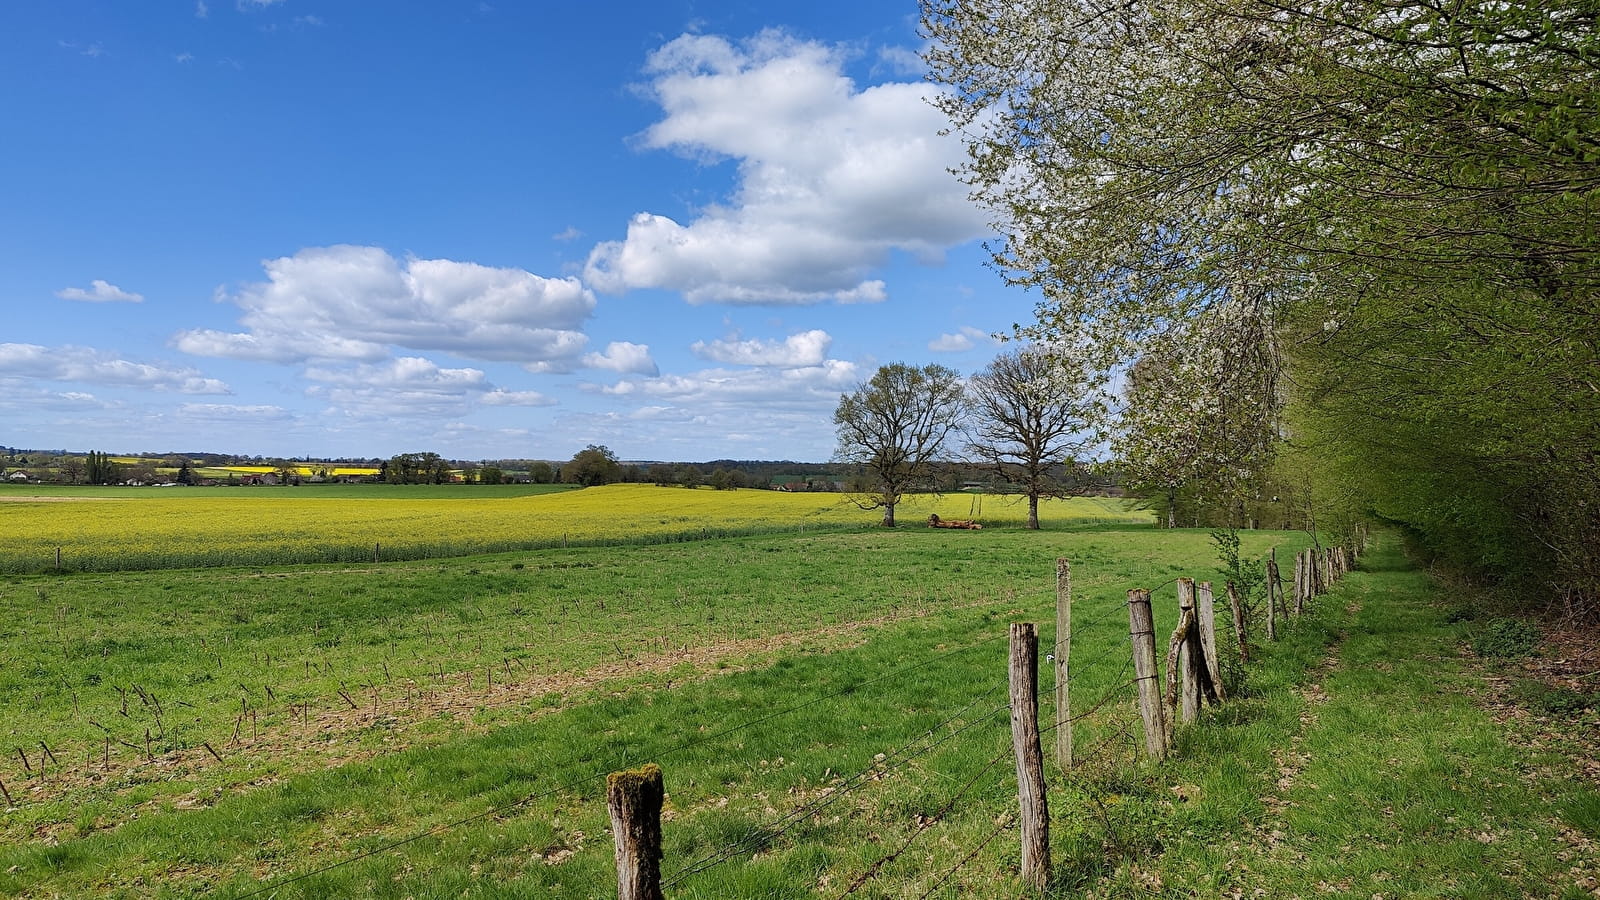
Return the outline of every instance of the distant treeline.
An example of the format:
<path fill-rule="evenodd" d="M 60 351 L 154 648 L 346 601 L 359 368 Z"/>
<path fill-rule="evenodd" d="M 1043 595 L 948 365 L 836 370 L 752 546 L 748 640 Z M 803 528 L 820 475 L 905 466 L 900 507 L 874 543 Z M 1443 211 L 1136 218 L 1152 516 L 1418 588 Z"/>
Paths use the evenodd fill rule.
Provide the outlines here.
<path fill-rule="evenodd" d="M 0 479 L 61 483 L 237 483 L 238 478 L 208 477 L 205 470 L 248 466 L 281 469 L 280 477 L 268 479 L 269 483 L 333 480 L 335 470 L 371 469 L 371 475 L 337 475 L 337 480 L 350 482 L 511 484 L 518 483 L 641 483 L 665 486 L 836 492 L 863 491 L 867 487 L 863 468 L 854 464 L 720 458 L 702 462 L 619 461 L 604 447 L 587 448 L 567 461 L 521 458 L 474 460 L 449 459 L 432 452 L 405 453 L 389 457 L 287 458 L 208 452 L 178 452 L 112 456 L 96 451 L 77 452 L 0 447 Z M 1008 492 L 1013 488 L 988 466 L 951 460 L 935 467 L 921 489 L 942 492 L 967 491 Z M 1072 493 L 1119 494 L 1118 479 L 1114 471 L 1059 472 Z M 326 478 L 303 475 L 307 471 L 328 473 Z"/>

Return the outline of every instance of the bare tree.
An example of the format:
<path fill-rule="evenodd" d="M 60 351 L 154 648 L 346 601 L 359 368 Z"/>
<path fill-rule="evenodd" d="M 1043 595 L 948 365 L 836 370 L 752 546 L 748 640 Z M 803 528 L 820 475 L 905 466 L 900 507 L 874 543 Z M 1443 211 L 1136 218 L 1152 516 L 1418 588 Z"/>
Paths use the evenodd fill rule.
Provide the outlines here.
<path fill-rule="evenodd" d="M 60 474 L 67 478 L 70 483 L 76 484 L 85 474 L 86 466 L 85 461 L 80 457 L 68 456 L 62 458 L 59 465 Z"/>
<path fill-rule="evenodd" d="M 842 396 L 833 418 L 838 430 L 838 459 L 863 465 L 870 485 L 859 505 L 867 509 L 883 508 L 883 526 L 895 527 L 895 508 L 907 490 L 928 477 L 933 460 L 959 425 L 965 409 L 964 388 L 958 372 L 935 363 L 918 369 L 903 363 L 885 365 L 853 392 Z"/>
<path fill-rule="evenodd" d="M 1070 489 L 1069 479 L 1089 449 L 1101 439 L 1101 426 L 1108 409 L 1102 398 L 1103 377 L 1092 372 L 1077 357 L 1033 345 L 1004 353 L 971 379 L 968 391 L 975 418 L 967 449 L 1009 483 L 1023 486 L 1029 501 L 1027 528 L 1039 529 L 1038 508 L 1040 498 L 1064 496 Z"/>

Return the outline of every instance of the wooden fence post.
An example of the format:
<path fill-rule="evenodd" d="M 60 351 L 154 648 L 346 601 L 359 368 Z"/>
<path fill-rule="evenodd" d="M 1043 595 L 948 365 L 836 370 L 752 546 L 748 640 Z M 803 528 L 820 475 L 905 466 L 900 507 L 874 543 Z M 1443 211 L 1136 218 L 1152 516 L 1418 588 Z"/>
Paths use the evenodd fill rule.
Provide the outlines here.
<path fill-rule="evenodd" d="M 1037 632 L 1034 623 L 1011 623 L 1009 630 L 1010 647 L 1009 675 L 1011 718 L 1018 782 L 1021 825 L 1021 872 L 1024 882 L 1036 890 L 1044 890 L 1048 884 L 1051 866 L 1048 836 L 1049 819 L 1043 772 L 1042 752 L 1037 722 Z"/>
<path fill-rule="evenodd" d="M 1294 614 L 1297 617 L 1303 614 L 1304 606 L 1310 590 L 1310 568 L 1308 564 L 1308 549 L 1297 554 L 1296 559 L 1295 577 L 1296 583 Z"/>
<path fill-rule="evenodd" d="M 1270 576 L 1267 585 L 1267 622 L 1266 627 L 1268 640 L 1276 642 L 1277 638 L 1277 605 L 1274 595 L 1272 580 Z M 1269 575 L 1272 565 L 1269 561 Z"/>
<path fill-rule="evenodd" d="M 660 817 L 664 799 L 664 783 L 661 767 L 652 763 L 635 770 L 612 773 L 607 777 L 607 801 L 614 838 L 619 900 L 662 900 L 660 863 L 662 858 Z"/>
<path fill-rule="evenodd" d="M 1283 580 L 1276 559 L 1276 546 L 1271 549 L 1267 565 L 1267 635 L 1269 640 L 1277 641 L 1277 620 L 1278 604 L 1284 600 Z M 1287 604 L 1283 603 L 1284 610 L 1287 615 Z"/>
<path fill-rule="evenodd" d="M 1212 583 L 1208 581 L 1197 584 L 1197 598 L 1198 636 L 1212 698 L 1216 702 L 1222 702 L 1227 699 L 1222 679 L 1215 624 L 1215 608 Z"/>
<path fill-rule="evenodd" d="M 1131 640 L 1140 715 L 1144 726 L 1146 750 L 1151 758 L 1159 761 L 1165 758 L 1167 748 L 1164 715 L 1155 650 L 1155 634 L 1149 590 L 1136 590 L 1127 591 Z"/>
<path fill-rule="evenodd" d="M 1169 716 L 1167 724 L 1170 729 L 1178 721 L 1192 724 L 1199 716 L 1199 665 L 1191 637 L 1196 618 L 1193 580 L 1187 577 L 1176 580 L 1180 614 L 1180 619 L 1170 641 L 1167 662 L 1167 682 L 1166 693 Z"/>
<path fill-rule="evenodd" d="M 1056 632 L 1054 662 L 1056 713 L 1056 762 L 1064 774 L 1073 768 L 1073 733 L 1069 692 L 1070 684 L 1069 666 L 1071 643 L 1071 591 L 1070 562 L 1064 558 L 1057 558 L 1056 609 Z"/>
<path fill-rule="evenodd" d="M 1247 664 L 1249 660 L 1249 649 L 1247 641 L 1247 631 L 1244 607 L 1235 583 L 1229 580 L 1226 584 L 1226 591 L 1229 601 L 1232 614 L 1234 630 L 1241 664 Z M 1268 589 L 1268 600 L 1269 610 L 1272 606 L 1270 583 Z M 1269 623 L 1271 617 L 1269 612 Z"/>

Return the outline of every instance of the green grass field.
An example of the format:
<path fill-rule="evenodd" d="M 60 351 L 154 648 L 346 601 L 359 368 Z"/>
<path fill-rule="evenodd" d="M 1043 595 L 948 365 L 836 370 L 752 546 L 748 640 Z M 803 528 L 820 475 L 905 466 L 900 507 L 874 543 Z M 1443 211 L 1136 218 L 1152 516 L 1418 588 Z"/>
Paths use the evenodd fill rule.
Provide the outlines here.
<path fill-rule="evenodd" d="M 1219 578 L 1207 534 L 1128 525 L 951 533 L 918 527 L 726 537 L 643 546 L 571 547 L 412 562 L 12 576 L 0 580 L 0 708 L 5 711 L 0 776 L 12 798 L 0 831 L 0 893 L 22 896 L 615 896 L 602 776 L 650 760 L 663 765 L 669 791 L 664 868 L 672 897 L 836 897 L 881 897 L 1017 897 L 1014 775 L 1005 702 L 1005 623 L 1031 619 L 1052 639 L 1055 558 L 1074 563 L 1074 709 L 1104 701 L 1073 732 L 1082 767 L 1069 779 L 1050 771 L 1058 886 L 1107 896 L 1362 895 L 1488 896 L 1558 895 L 1569 865 L 1545 850 L 1591 806 L 1593 794 L 1527 779 L 1471 702 L 1422 678 L 1443 666 L 1455 687 L 1475 677 L 1448 657 L 1463 628 L 1429 606 L 1429 587 L 1389 545 L 1253 664 L 1239 698 L 1181 736 L 1179 757 L 1159 768 L 1141 760 L 1128 671 L 1125 591 L 1155 587 L 1159 630 L 1171 631 L 1175 577 Z M 1304 534 L 1243 533 L 1245 555 L 1294 552 Z M 1384 778 L 1389 754 L 1404 754 L 1403 784 Z M 1054 740 L 1051 697 L 1044 697 L 1047 755 Z M 1360 870 L 1345 867 L 1359 844 Z"/>

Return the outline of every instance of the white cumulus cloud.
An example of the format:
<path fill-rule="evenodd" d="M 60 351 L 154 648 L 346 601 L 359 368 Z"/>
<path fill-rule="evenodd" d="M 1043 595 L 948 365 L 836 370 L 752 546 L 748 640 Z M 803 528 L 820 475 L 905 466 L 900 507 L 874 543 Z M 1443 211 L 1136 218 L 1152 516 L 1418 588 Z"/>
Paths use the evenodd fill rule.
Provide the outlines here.
<path fill-rule="evenodd" d="M 230 390 L 224 382 L 204 376 L 193 368 L 131 361 L 97 349 L 72 346 L 48 347 L 32 344 L 0 343 L 0 375 L 42 381 L 95 384 L 109 386 L 128 387 L 187 394 L 230 394 Z"/>
<path fill-rule="evenodd" d="M 719 36 L 684 35 L 658 49 L 648 60 L 649 90 L 666 115 L 642 135 L 643 147 L 673 150 L 700 161 L 737 160 L 739 184 L 727 202 L 706 207 L 687 223 L 651 211 L 635 214 L 623 240 L 600 243 L 591 252 L 585 270 L 586 281 L 605 293 L 652 287 L 680 291 L 691 303 L 784 304 L 882 301 L 885 288 L 866 276 L 896 249 L 934 260 L 947 248 L 985 233 L 984 214 L 968 201 L 966 188 L 948 173 L 964 159 L 959 140 L 938 134 L 948 123 L 927 101 L 932 86 L 904 81 L 860 88 L 843 73 L 840 50 L 770 32 L 737 45 Z"/>
<path fill-rule="evenodd" d="M 787 368 L 710 369 L 684 374 L 670 374 L 644 379 L 624 379 L 611 386 L 590 386 L 601 393 L 618 396 L 643 397 L 701 409 L 729 405 L 748 409 L 767 409 L 781 407 L 832 408 L 841 392 L 854 387 L 859 380 L 859 369 L 854 363 L 838 360 L 825 360 L 816 365 Z"/>
<path fill-rule="evenodd" d="M 721 363 L 754 366 L 802 367 L 820 365 L 825 359 L 833 338 L 826 331 L 814 329 L 792 335 L 781 341 L 753 339 L 721 339 L 709 342 L 697 341 L 690 347 L 695 356 Z"/>
<path fill-rule="evenodd" d="M 594 394 L 617 400 L 620 410 L 608 413 L 577 412 L 557 419 L 554 427 L 570 434 L 582 434 L 615 447 L 650 446 L 666 458 L 691 459 L 709 453 L 724 453 L 741 458 L 822 459 L 830 454 L 834 439 L 828 420 L 842 393 L 857 386 L 863 373 L 855 363 L 828 358 L 815 365 L 791 367 L 717 368 L 650 378 L 625 378 L 612 385 L 586 384 L 580 387 Z"/>
<path fill-rule="evenodd" d="M 307 395 L 326 401 L 332 410 L 353 418 L 378 418 L 386 416 L 429 417 L 463 415 L 478 405 L 496 407 L 534 407 L 554 405 L 556 401 L 536 391 L 509 390 L 492 384 L 484 371 L 469 367 L 442 367 L 431 360 L 420 357 L 402 357 L 375 364 L 362 363 L 353 366 L 315 365 L 304 370 L 304 378 L 315 383 L 307 391 Z"/>
<path fill-rule="evenodd" d="M 537 391 L 512 391 L 501 389 L 495 389 L 484 394 L 480 401 L 487 406 L 504 406 L 537 407 L 555 405 L 557 401 Z"/>
<path fill-rule="evenodd" d="M 262 262 L 269 280 L 248 285 L 221 298 L 240 307 L 243 332 L 202 329 L 179 332 L 172 341 L 181 350 L 196 355 L 288 363 L 314 361 L 376 362 L 388 357 L 391 347 L 414 351 L 444 351 L 469 359 L 517 362 L 559 371 L 574 368 L 589 339 L 579 330 L 595 309 L 595 296 L 574 278 L 545 278 L 526 271 L 444 259 L 396 259 L 381 248 L 341 245 L 304 249 L 294 255 Z"/>
<path fill-rule="evenodd" d="M 259 423 L 272 421 L 281 422 L 293 419 L 293 415 L 282 406 L 259 404 L 252 405 L 197 403 L 184 403 L 176 411 L 180 417 L 211 422 L 234 422 L 244 419 Z"/>
<path fill-rule="evenodd" d="M 56 296 L 62 299 L 89 302 L 121 302 L 140 303 L 145 299 L 142 295 L 124 290 L 101 279 L 91 280 L 91 285 L 89 289 L 70 287 L 57 291 Z"/>
<path fill-rule="evenodd" d="M 992 343 L 993 339 L 989 334 L 979 329 L 969 326 L 963 326 L 957 332 L 942 334 L 928 343 L 928 349 L 939 352 L 956 352 L 969 350 L 981 343 Z"/>
<path fill-rule="evenodd" d="M 362 364 L 350 367 L 310 366 L 303 373 L 307 379 L 317 383 L 307 390 L 308 395 L 325 400 L 333 407 L 349 415 L 377 417 L 403 415 L 415 416 L 460 415 L 469 410 L 474 399 L 495 389 L 483 371 L 473 368 L 443 368 L 428 359 L 417 357 L 404 357 L 377 364 Z"/>
<path fill-rule="evenodd" d="M 648 345 L 625 342 L 610 342 L 604 353 L 591 352 L 585 355 L 582 360 L 583 365 L 589 368 L 652 376 L 659 374 L 659 368 L 651 356 Z"/>

